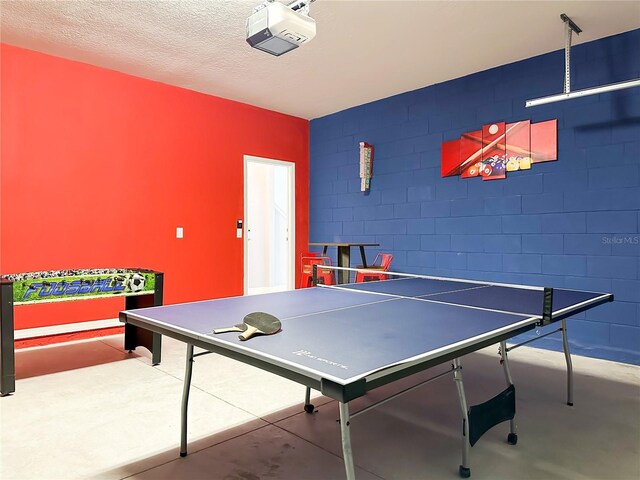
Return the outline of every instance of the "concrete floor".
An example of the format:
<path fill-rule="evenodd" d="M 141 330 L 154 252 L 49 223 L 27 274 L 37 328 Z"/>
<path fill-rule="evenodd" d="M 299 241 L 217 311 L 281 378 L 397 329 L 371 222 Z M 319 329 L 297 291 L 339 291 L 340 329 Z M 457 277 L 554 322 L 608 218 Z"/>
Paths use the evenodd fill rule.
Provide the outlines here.
<path fill-rule="evenodd" d="M 164 338 L 162 365 L 151 367 L 146 349 L 130 355 L 122 350 L 122 335 L 99 339 L 17 351 L 17 393 L 0 399 L 0 479 L 185 479 L 256 480 L 260 479 L 319 480 L 344 479 L 336 401 L 317 395 L 314 402 L 319 410 L 312 416 L 301 411 L 305 387 L 214 354 L 196 358 L 189 414 L 189 456 L 179 458 L 179 428 L 185 344 Z M 565 405 L 565 364 L 561 353 L 522 347 L 509 356 L 517 392 L 518 445 L 507 445 L 508 422 L 494 427 L 471 450 L 472 479 L 640 479 L 640 367 L 574 356 L 575 382 L 575 407 Z M 398 398 L 352 420 L 351 427 L 357 480 L 389 479 L 406 480 L 459 478 L 461 418 L 454 381 L 447 376 Z M 504 388 L 504 380 L 495 346 L 463 358 L 464 378 L 469 404 L 485 401 Z M 352 403 L 352 411 L 444 369 L 437 368 L 375 391 Z"/>

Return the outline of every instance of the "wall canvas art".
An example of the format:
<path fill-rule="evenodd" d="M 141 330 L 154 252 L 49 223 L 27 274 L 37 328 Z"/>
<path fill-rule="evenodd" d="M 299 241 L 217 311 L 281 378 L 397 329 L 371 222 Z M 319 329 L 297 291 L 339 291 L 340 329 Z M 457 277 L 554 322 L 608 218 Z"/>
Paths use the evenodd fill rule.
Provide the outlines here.
<path fill-rule="evenodd" d="M 479 130 L 464 133 L 459 139 L 443 142 L 441 154 L 441 173 L 442 177 L 459 175 L 463 178 L 480 177 L 484 180 L 506 179 L 508 172 L 531 169 L 533 164 L 537 163 L 557 160 L 557 119 L 544 122 L 532 123 L 528 120 L 511 123 L 499 122 L 485 125 Z"/>

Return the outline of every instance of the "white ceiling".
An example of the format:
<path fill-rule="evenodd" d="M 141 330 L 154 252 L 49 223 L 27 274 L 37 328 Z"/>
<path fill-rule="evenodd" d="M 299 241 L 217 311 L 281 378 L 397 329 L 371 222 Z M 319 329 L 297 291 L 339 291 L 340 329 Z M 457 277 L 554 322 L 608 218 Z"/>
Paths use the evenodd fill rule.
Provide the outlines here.
<path fill-rule="evenodd" d="M 566 12 L 584 31 L 579 37 L 574 36 L 574 45 L 640 27 L 640 1 L 411 1 L 319 0 L 311 4 L 311 15 L 317 21 L 317 36 L 310 44 L 278 57 L 250 48 L 245 41 L 245 20 L 260 0 L 89 0 L 69 1 L 1 0 L 1 40 L 6 43 L 99 66 L 309 119 L 320 117 L 340 110 L 547 52 L 564 48 L 564 26 L 558 15 Z M 563 78 L 558 78 L 559 94 Z"/>

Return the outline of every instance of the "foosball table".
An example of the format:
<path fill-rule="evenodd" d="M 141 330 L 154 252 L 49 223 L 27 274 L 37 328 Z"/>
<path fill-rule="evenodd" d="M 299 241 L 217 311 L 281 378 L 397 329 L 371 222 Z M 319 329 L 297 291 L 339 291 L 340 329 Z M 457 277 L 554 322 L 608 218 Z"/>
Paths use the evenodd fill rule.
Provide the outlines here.
<path fill-rule="evenodd" d="M 162 305 L 164 273 L 144 269 L 122 268 L 120 269 L 95 269 L 61 270 L 0 275 L 0 397 L 15 392 L 15 346 L 14 307 L 19 306 L 56 302 L 108 298 L 116 296 L 125 297 L 125 310 Z M 153 365 L 159 364 L 161 359 L 161 335 L 135 326 L 126 324 L 124 335 L 124 348 L 130 351 L 139 346 L 145 347 L 151 352 Z"/>

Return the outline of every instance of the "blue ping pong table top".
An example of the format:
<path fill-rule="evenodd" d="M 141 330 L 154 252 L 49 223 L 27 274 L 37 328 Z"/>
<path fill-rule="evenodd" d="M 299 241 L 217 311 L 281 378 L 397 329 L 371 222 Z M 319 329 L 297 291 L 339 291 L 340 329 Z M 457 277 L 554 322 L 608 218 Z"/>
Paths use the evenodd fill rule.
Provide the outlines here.
<path fill-rule="evenodd" d="M 493 338 L 522 332 L 534 327 L 542 313 L 542 292 L 534 290 L 517 290 L 477 283 L 413 278 L 330 287 L 319 287 L 251 296 L 237 297 L 139 309 L 124 312 L 125 319 L 134 319 L 143 327 L 161 327 L 164 333 L 197 340 L 199 345 L 207 345 L 258 359 L 317 380 L 327 379 L 342 385 L 380 374 L 385 371 L 450 354 Z M 213 329 L 241 323 L 245 315 L 257 311 L 267 312 L 281 319 L 282 331 L 272 336 L 257 336 L 245 342 L 238 340 L 238 333 L 212 334 Z M 607 301 L 605 294 L 564 290 L 554 290 L 558 308 L 566 313 L 590 303 L 594 305 Z M 514 305 L 516 313 L 506 313 Z"/>

